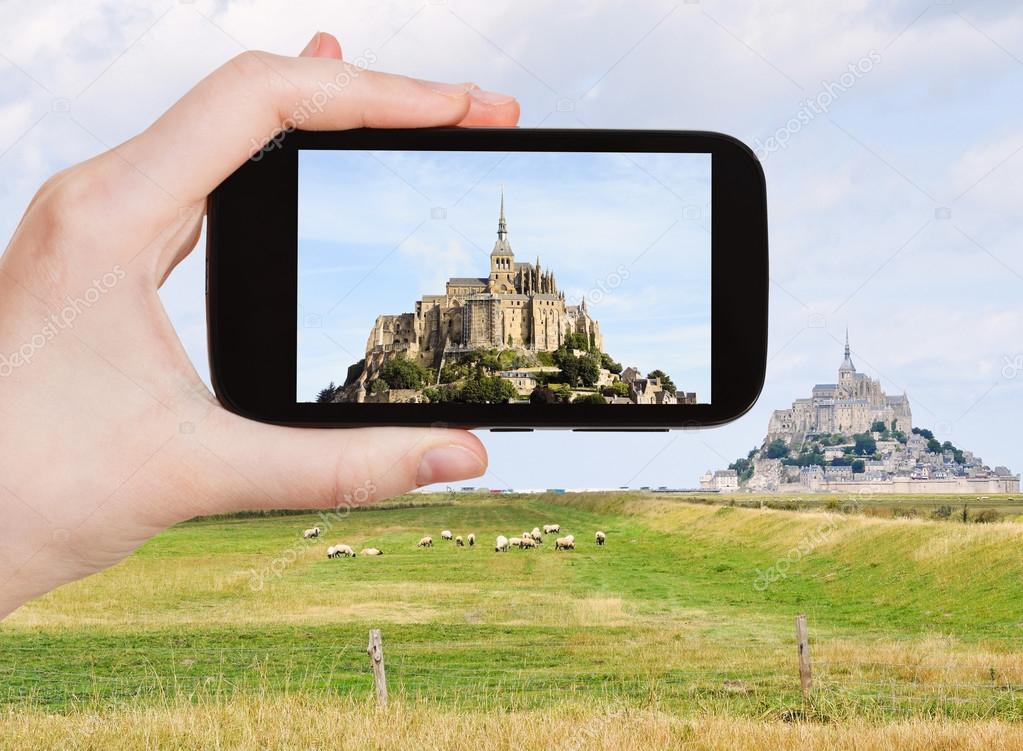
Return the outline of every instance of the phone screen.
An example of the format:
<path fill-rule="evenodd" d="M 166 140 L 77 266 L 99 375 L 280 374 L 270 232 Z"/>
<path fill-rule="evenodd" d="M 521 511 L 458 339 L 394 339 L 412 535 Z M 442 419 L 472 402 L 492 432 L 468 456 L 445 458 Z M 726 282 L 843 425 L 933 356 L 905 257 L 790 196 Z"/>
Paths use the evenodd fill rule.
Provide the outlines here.
<path fill-rule="evenodd" d="M 298 164 L 298 254 L 296 402 L 402 404 L 449 402 L 519 405 L 568 403 L 631 406 L 711 403 L 711 154 L 687 153 L 300 150 Z"/>

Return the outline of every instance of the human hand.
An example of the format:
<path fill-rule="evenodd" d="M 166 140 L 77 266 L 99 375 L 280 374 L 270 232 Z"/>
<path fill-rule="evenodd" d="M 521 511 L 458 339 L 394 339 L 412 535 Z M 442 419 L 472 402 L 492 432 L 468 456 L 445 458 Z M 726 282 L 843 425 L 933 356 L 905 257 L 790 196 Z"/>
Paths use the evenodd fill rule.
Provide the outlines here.
<path fill-rule="evenodd" d="M 365 70 L 342 62 L 340 44 L 330 35 L 317 33 L 298 59 L 246 51 L 203 80 L 144 132 L 112 150 L 53 176 L 33 198 L 0 262 L 0 576 L 0 619 L 34 596 L 117 563 L 161 529 L 194 516 L 250 508 L 336 507 L 354 499 L 371 502 L 427 484 L 478 476 L 486 469 L 486 451 L 474 435 L 460 430 L 380 428 L 334 431 L 278 427 L 248 421 L 221 408 L 193 369 L 160 303 L 157 288 L 197 243 L 207 194 L 252 155 L 252 143 L 265 143 L 304 101 L 312 100 L 324 82 L 347 82 L 300 124 L 306 130 L 464 125 L 515 125 L 519 111 L 516 100 L 469 85 L 440 84 Z"/>

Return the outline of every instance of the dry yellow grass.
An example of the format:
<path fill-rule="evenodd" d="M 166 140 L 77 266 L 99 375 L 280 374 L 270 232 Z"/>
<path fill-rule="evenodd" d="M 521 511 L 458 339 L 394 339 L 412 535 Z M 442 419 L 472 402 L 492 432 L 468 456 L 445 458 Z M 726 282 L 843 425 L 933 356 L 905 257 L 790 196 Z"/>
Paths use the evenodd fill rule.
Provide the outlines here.
<path fill-rule="evenodd" d="M 711 715 L 675 716 L 652 709 L 627 709 L 610 705 L 560 705 L 554 709 L 477 712 L 454 711 L 420 703 L 395 702 L 383 711 L 367 703 L 322 698 L 275 696 L 142 707 L 107 708 L 97 712 L 84 708 L 57 715 L 32 710 L 0 713 L 0 749 L 74 749 L 112 751 L 124 749 L 346 749 L 489 750 L 558 749 L 567 751 L 654 749 L 687 749 L 712 751 L 850 749 L 859 751 L 1006 750 L 1023 748 L 1023 726 L 994 721 L 956 722 L 920 719 L 880 724 L 856 721 L 833 724 L 752 720 Z"/>

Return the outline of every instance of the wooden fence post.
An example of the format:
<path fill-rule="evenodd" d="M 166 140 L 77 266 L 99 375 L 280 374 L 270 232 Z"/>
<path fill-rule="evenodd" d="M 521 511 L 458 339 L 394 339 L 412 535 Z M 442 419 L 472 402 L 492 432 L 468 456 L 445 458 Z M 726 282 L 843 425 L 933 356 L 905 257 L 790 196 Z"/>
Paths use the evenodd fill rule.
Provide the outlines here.
<path fill-rule="evenodd" d="M 806 616 L 802 614 L 796 616 L 795 620 L 801 690 L 805 701 L 809 699 L 811 690 L 811 665 L 808 640 L 808 634 Z"/>
<path fill-rule="evenodd" d="M 369 632 L 369 642 L 367 650 L 373 672 L 378 706 L 387 706 L 388 694 L 385 672 L 381 630 L 372 628 Z"/>

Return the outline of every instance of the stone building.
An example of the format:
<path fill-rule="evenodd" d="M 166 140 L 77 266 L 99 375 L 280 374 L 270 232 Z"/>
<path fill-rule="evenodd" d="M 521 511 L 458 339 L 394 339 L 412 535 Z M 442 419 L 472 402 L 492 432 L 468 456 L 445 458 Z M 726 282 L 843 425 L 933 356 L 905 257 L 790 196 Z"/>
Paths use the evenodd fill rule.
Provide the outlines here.
<path fill-rule="evenodd" d="M 810 397 L 795 400 L 791 408 L 774 411 L 769 422 L 768 441 L 781 438 L 787 441 L 800 440 L 809 435 L 838 433 L 848 435 L 867 432 L 875 421 L 883 421 L 888 428 L 894 427 L 908 433 L 912 425 L 912 417 L 908 398 L 904 395 L 886 395 L 878 381 L 858 372 L 852 362 L 847 332 L 843 361 L 838 371 L 838 383 L 818 384 L 813 387 Z"/>
<path fill-rule="evenodd" d="M 485 277 L 452 277 L 447 282 L 444 294 L 426 295 L 416 302 L 414 312 L 395 315 L 379 315 L 375 322 L 366 345 L 366 366 L 361 380 L 365 380 L 390 357 L 401 354 L 428 367 L 440 367 L 446 355 L 481 349 L 517 349 L 525 351 L 554 351 L 564 344 L 569 333 L 582 333 L 602 352 L 603 343 L 598 324 L 589 314 L 585 299 L 578 305 L 568 305 L 552 270 L 542 268 L 538 256 L 535 263 L 517 261 L 509 240 L 502 192 L 496 240 L 491 253 L 489 275 Z"/>

